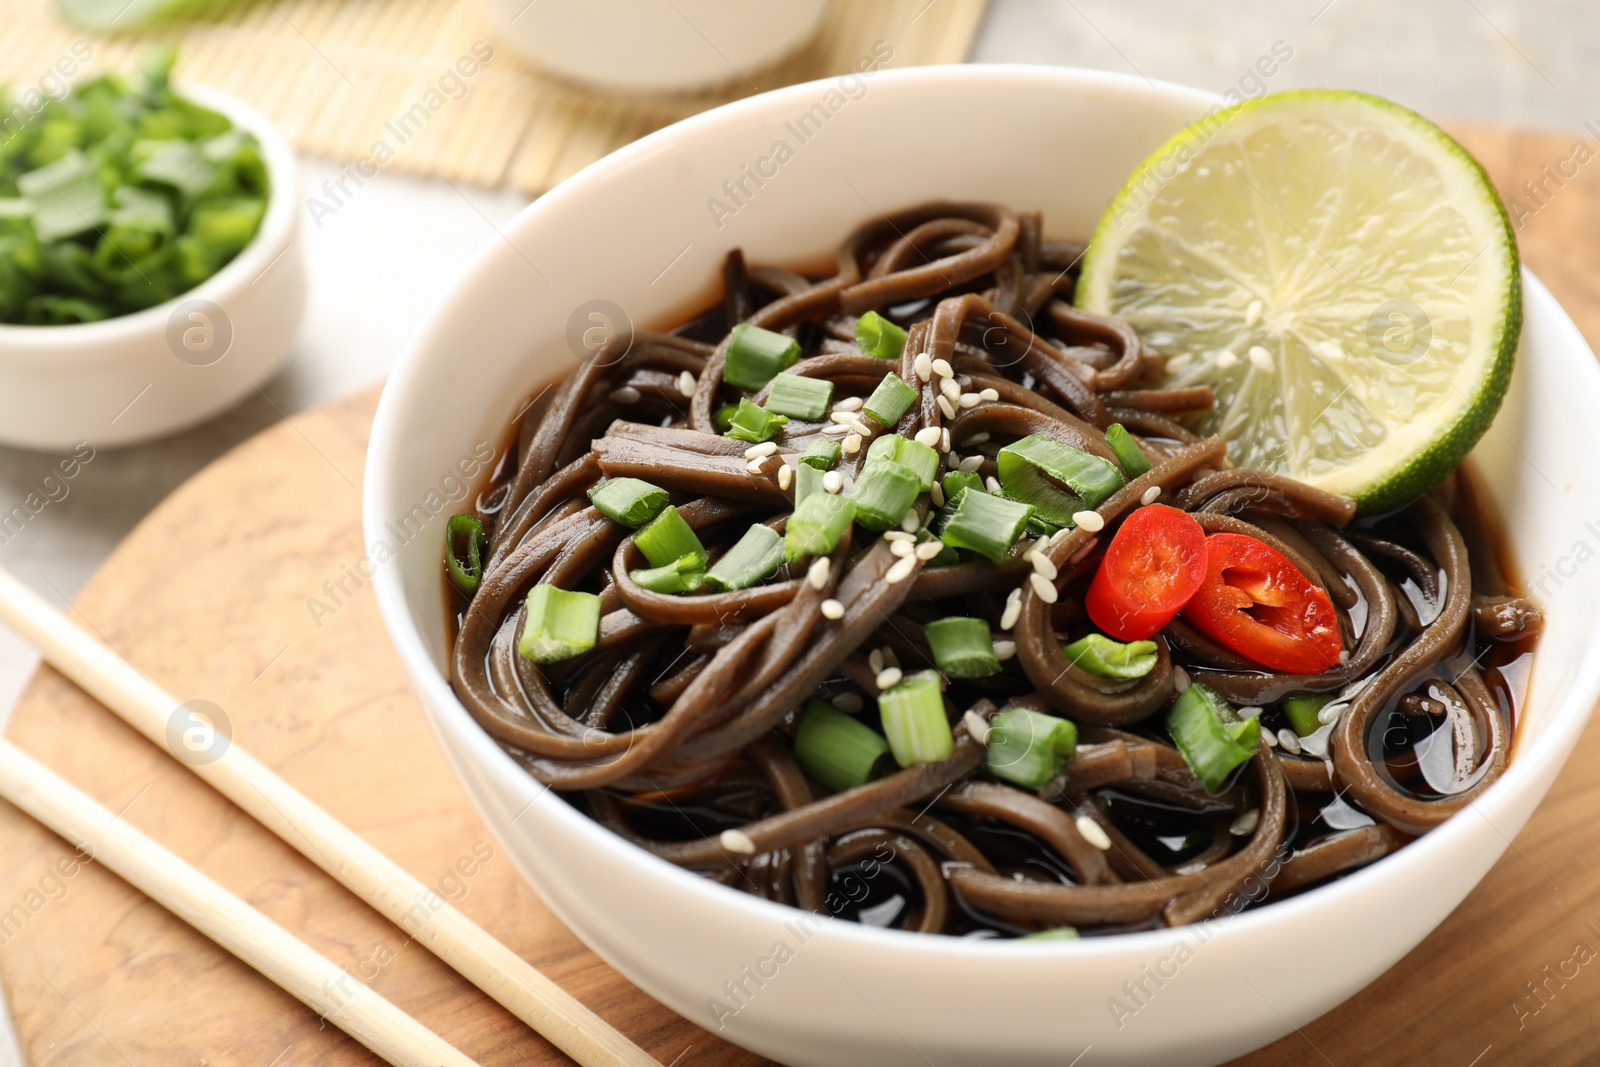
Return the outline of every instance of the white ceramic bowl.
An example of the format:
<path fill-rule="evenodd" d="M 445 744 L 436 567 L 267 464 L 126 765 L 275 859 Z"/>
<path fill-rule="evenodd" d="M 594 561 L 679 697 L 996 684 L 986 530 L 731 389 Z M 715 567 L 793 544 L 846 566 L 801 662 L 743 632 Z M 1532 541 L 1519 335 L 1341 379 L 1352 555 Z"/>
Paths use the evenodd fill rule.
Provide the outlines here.
<path fill-rule="evenodd" d="M 215 275 L 175 299 L 139 312 L 92 323 L 58 326 L 0 325 L 0 444 L 59 450 L 84 440 L 98 448 L 134 444 L 196 424 L 232 406 L 280 368 L 298 329 L 307 295 L 304 256 L 296 238 L 299 222 L 296 161 L 288 144 L 264 116 L 234 98 L 210 89 L 184 86 L 180 93 L 225 115 L 259 140 L 271 185 L 269 203 L 255 239 Z"/>
<path fill-rule="evenodd" d="M 1113 75 L 1051 68 L 964 66 L 882 73 L 719 227 L 707 204 L 728 177 L 768 153 L 789 120 L 826 94 L 827 83 L 796 86 L 725 107 L 668 128 L 600 161 L 530 206 L 436 306 L 388 382 L 371 440 L 365 490 L 366 541 L 399 550 L 375 578 L 383 614 L 409 675 L 460 779 L 524 875 L 589 946 L 638 985 L 700 1025 L 718 1029 L 709 1003 L 786 941 L 793 953 L 720 1031 L 723 1037 L 791 1065 L 1064 1065 L 1092 1044 L 1092 1063 L 1212 1064 L 1274 1040 L 1339 1004 L 1402 957 L 1456 906 L 1508 846 L 1563 764 L 1600 689 L 1600 566 L 1577 564 L 1600 546 L 1600 467 L 1569 436 L 1600 408 L 1600 372 L 1582 338 L 1545 289 L 1526 275 L 1526 326 L 1512 396 L 1477 452 L 1527 574 L 1560 576 L 1541 584 L 1549 613 L 1510 770 L 1475 805 L 1392 858 L 1281 903 L 1195 928 L 1057 943 L 978 942 L 877 930 L 830 920 L 805 939 L 791 925 L 800 913 L 706 882 L 608 834 L 524 774 L 473 722 L 448 688 L 440 561 L 444 508 L 420 535 L 399 546 L 387 523 L 411 512 L 478 441 L 494 441 L 532 387 L 571 365 L 569 317 L 591 300 L 615 300 L 639 323 L 665 323 L 713 296 L 723 253 L 738 245 L 754 263 L 813 261 L 864 217 L 936 198 L 987 199 L 1043 210 L 1050 235 L 1085 235 L 1133 166 L 1214 99 L 1197 91 Z M 1132 980 L 1154 994 L 1119 1025 L 1108 1004 Z M 1156 989 L 1144 968 L 1166 974 Z"/>

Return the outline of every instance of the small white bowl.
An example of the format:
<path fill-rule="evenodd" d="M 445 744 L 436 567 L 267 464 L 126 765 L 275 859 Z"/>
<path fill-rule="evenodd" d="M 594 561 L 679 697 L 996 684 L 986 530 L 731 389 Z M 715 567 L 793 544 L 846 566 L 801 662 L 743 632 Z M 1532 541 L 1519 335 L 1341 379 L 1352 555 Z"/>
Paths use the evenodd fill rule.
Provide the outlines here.
<path fill-rule="evenodd" d="M 181 94 L 224 115 L 258 139 L 270 182 L 269 201 L 257 234 L 250 244 L 210 279 L 167 302 L 135 313 L 91 323 L 56 326 L 0 325 L 0 444 L 39 449 L 61 449 L 85 441 L 99 448 L 131 445 L 194 425 L 232 406 L 276 372 L 288 354 L 304 310 L 307 288 L 303 252 L 296 240 L 299 223 L 296 158 L 281 134 L 258 112 L 230 96 L 200 87 L 181 87 Z"/>
<path fill-rule="evenodd" d="M 935 199 L 988 199 L 1043 212 L 1050 236 L 1085 236 L 1134 166 L 1216 99 L 1198 91 L 1115 75 L 1050 67 L 926 67 L 879 74 L 730 212 L 707 206 L 786 135 L 786 125 L 837 85 L 801 85 L 742 101 L 675 125 L 601 160 L 525 209 L 432 311 L 387 384 L 370 441 L 364 500 L 366 542 L 398 551 L 374 576 L 382 612 L 401 659 L 457 775 L 513 861 L 567 924 L 608 963 L 670 1007 L 727 1039 L 790 1065 L 1066 1065 L 1092 1044 L 1091 1063 L 1211 1065 L 1272 1041 L 1334 1007 L 1393 965 L 1450 913 L 1508 846 L 1565 762 L 1600 690 L 1600 565 L 1586 563 L 1600 542 L 1600 467 L 1571 435 L 1600 411 L 1600 368 L 1570 320 L 1532 275 L 1526 275 L 1525 328 L 1512 394 L 1475 454 L 1508 523 L 1511 549 L 1546 601 L 1547 616 L 1509 770 L 1474 805 L 1399 853 L 1333 883 L 1205 926 L 1058 942 L 975 941 L 888 931 L 803 915 L 680 870 L 611 834 L 533 780 L 478 727 L 450 690 L 440 553 L 447 506 L 413 536 L 414 524 L 480 442 L 498 442 L 525 395 L 574 364 L 583 331 L 611 300 L 642 326 L 670 323 L 718 295 L 722 256 L 738 245 L 753 263 L 818 263 L 863 218 Z M 746 987 L 739 1013 L 719 1019 L 711 1005 L 729 1002 L 729 981 Z"/>

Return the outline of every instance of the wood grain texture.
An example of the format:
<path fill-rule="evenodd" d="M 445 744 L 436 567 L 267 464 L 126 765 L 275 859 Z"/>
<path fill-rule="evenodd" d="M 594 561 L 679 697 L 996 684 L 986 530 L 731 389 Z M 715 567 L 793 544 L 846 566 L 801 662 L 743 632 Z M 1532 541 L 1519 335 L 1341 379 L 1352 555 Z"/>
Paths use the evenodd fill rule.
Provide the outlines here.
<path fill-rule="evenodd" d="M 362 553 L 357 490 L 373 394 L 365 394 L 267 431 L 189 482 L 131 535 L 77 601 L 80 617 L 179 699 L 209 699 L 227 710 L 237 737 L 259 757 L 529 960 L 659 1058 L 687 1066 L 759 1063 L 659 1006 L 591 955 L 519 880 L 449 775 L 386 643 L 371 592 L 346 577 Z M 1440 929 L 1379 981 L 1325 1017 L 1237 1064 L 1398 1064 L 1594 1063 L 1600 1055 L 1600 791 L 1589 768 L 1600 762 L 1600 722 L 1596 722 L 1531 822 L 1488 877 Z M 102 869 L 72 863 L 72 850 L 12 808 L 0 807 L 0 970 L 34 1067 L 85 1064 L 369 1064 L 371 1055 Z M 562 1063 L 557 1053 L 182 768 L 48 669 L 31 684 L 8 732 L 13 740 L 326 955 L 370 979 L 375 988 L 484 1065 Z M 1538 205 L 1520 187 L 1571 153 L 1576 137 L 1472 127 L 1455 131 L 1489 168 L 1502 190 L 1531 208 L 1518 232 L 1525 258 L 1595 344 L 1600 342 L 1600 252 L 1587 240 L 1600 220 L 1600 164 L 1590 163 Z M 339 608 L 317 626 L 306 602 L 344 579 Z"/>

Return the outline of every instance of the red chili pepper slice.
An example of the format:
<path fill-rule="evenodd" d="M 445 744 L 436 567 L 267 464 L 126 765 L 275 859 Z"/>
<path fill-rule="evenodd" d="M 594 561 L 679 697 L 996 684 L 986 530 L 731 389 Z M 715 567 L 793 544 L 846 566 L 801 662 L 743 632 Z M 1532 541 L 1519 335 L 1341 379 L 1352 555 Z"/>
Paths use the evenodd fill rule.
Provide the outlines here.
<path fill-rule="evenodd" d="M 1254 537 L 1220 532 L 1207 538 L 1207 568 L 1204 582 L 1181 612 L 1189 623 L 1234 652 L 1268 668 L 1296 674 L 1317 674 L 1338 664 L 1342 643 L 1336 612 L 1326 593 L 1309 579 L 1282 553 Z"/>
<path fill-rule="evenodd" d="M 1193 517 L 1172 506 L 1153 504 L 1136 509 L 1117 530 L 1092 581 L 1084 603 L 1091 619 L 1105 634 L 1122 641 L 1142 640 L 1155 634 L 1174 617 L 1204 581 L 1207 561 L 1205 533 Z"/>

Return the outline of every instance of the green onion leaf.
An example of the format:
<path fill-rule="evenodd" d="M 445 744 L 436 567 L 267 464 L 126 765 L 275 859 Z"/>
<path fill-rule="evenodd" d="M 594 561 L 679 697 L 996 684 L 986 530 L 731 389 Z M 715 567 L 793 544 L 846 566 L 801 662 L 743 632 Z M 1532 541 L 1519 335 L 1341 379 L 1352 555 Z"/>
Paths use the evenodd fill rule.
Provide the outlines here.
<path fill-rule="evenodd" d="M 889 744 L 880 734 L 826 702 L 814 699 L 808 701 L 794 738 L 793 753 L 797 763 L 807 775 L 836 793 L 865 784 L 870 779 L 877 764 L 889 750 Z"/>
<path fill-rule="evenodd" d="M 1261 726 L 1257 718 L 1240 720 L 1233 708 L 1216 693 L 1202 684 L 1192 683 L 1175 701 L 1167 717 L 1166 728 L 1191 770 L 1209 792 L 1216 793 L 1234 769 L 1256 754 Z"/>
<path fill-rule="evenodd" d="M 947 505 L 952 506 L 958 504 L 961 493 L 970 488 L 981 493 L 985 491 L 982 476 L 975 472 L 950 471 L 943 476 L 942 487 Z"/>
<path fill-rule="evenodd" d="M 788 422 L 787 417 L 771 413 L 747 399 L 740 399 L 729 427 L 724 436 L 756 443 L 767 441 L 777 433 L 780 427 Z"/>
<path fill-rule="evenodd" d="M 863 412 L 884 427 L 893 427 L 905 413 L 917 396 L 917 391 L 891 372 L 885 376 L 864 403 Z"/>
<path fill-rule="evenodd" d="M 1129 432 L 1120 424 L 1112 424 L 1105 432 L 1106 441 L 1127 479 L 1132 480 L 1148 472 L 1152 466 Z"/>
<path fill-rule="evenodd" d="M 717 592 L 728 592 L 757 585 L 777 571 L 784 558 L 783 538 L 768 525 L 757 523 L 750 526 L 742 537 L 723 556 L 705 577 L 705 583 Z"/>
<path fill-rule="evenodd" d="M 456 514 L 447 521 L 445 559 L 448 577 L 457 590 L 470 597 L 481 582 L 483 558 L 487 551 L 487 538 L 483 525 L 475 516 L 468 514 Z"/>
<path fill-rule="evenodd" d="M 665 565 L 644 569 L 636 569 L 629 572 L 630 578 L 639 586 L 649 591 L 662 594 L 678 594 L 697 591 L 705 580 L 704 558 L 689 554 Z"/>
<path fill-rule="evenodd" d="M 545 582 L 534 586 L 527 595 L 525 625 L 516 649 L 520 655 L 536 663 L 550 663 L 572 658 L 592 649 L 598 640 L 601 605 L 600 597 L 589 593 L 563 590 Z"/>
<path fill-rule="evenodd" d="M 655 517 L 668 503 L 669 495 L 666 490 L 639 479 L 623 477 L 604 481 L 589 489 L 587 495 L 595 508 L 612 520 L 630 528 L 638 528 Z"/>
<path fill-rule="evenodd" d="M 728 404 L 720 407 L 713 413 L 713 422 L 716 432 L 720 434 L 726 434 L 732 425 L 733 417 L 738 409 L 738 404 Z"/>
<path fill-rule="evenodd" d="M 795 363 L 800 355 L 800 346 L 794 339 L 785 335 L 747 324 L 741 323 L 732 329 L 726 354 L 723 378 L 730 385 L 750 391 L 759 390 L 777 375 Z"/>
<path fill-rule="evenodd" d="M 1096 507 L 1126 482 L 1114 464 L 1044 435 L 1035 434 L 1002 448 L 996 459 L 1000 483 L 1008 497 L 1035 506 L 1037 519 L 1058 527 L 1072 526 L 1074 513 Z"/>
<path fill-rule="evenodd" d="M 1318 718 L 1318 713 L 1336 698 L 1331 694 L 1313 694 L 1287 697 L 1282 703 L 1282 709 L 1291 726 L 1299 736 L 1305 737 L 1321 729 L 1323 725 Z"/>
<path fill-rule="evenodd" d="M 815 493 L 824 493 L 823 482 L 824 469 L 804 463 L 803 461 L 795 468 L 793 485 L 795 506 L 796 510 L 809 497 Z"/>
<path fill-rule="evenodd" d="M 896 324 L 873 311 L 869 311 L 858 318 L 855 328 L 855 337 L 858 345 L 864 354 L 879 358 L 900 359 L 907 337 L 907 332 Z"/>
<path fill-rule="evenodd" d="M 832 468 L 841 455 L 841 443 L 831 437 L 818 437 L 811 442 L 799 458 L 799 463 L 812 467 L 819 471 L 825 471 Z"/>
<path fill-rule="evenodd" d="M 29 205 L 34 231 L 41 242 L 49 243 L 97 228 L 107 217 L 105 194 L 97 175 L 97 168 L 83 153 L 74 148 L 60 158 L 44 166 L 20 175 L 15 179 L 17 188 Z"/>
<path fill-rule="evenodd" d="M 797 374 L 784 373 L 774 377 L 764 408 L 776 414 L 811 421 L 821 420 L 828 411 L 834 389 L 834 383 L 826 379 L 807 377 Z"/>
<path fill-rule="evenodd" d="M 1151 671 L 1158 661 L 1157 645 L 1151 640 L 1140 640 L 1126 643 L 1118 641 L 1099 633 L 1091 633 L 1065 646 L 1063 650 L 1068 660 L 1089 673 L 1100 677 L 1130 679 L 1143 677 Z"/>
<path fill-rule="evenodd" d="M 1071 721 L 1019 707 L 1012 707 L 1002 711 L 991 720 L 987 742 L 986 769 L 995 776 L 1035 791 L 1041 789 L 1058 775 L 1076 751 L 1077 728 Z"/>
<path fill-rule="evenodd" d="M 940 675 L 933 671 L 923 671 L 908 677 L 879 695 L 878 702 L 883 729 L 896 762 L 902 767 L 945 760 L 953 753 L 954 740 L 943 700 Z"/>
<path fill-rule="evenodd" d="M 899 463 L 913 471 L 918 477 L 922 491 L 926 492 L 931 486 L 939 466 L 939 455 L 935 450 L 912 439 L 896 434 L 884 434 L 875 438 L 869 447 L 862 467 L 867 470 L 876 463 L 883 462 Z"/>
<path fill-rule="evenodd" d="M 950 617 L 928 623 L 924 628 L 924 637 L 930 647 L 936 665 L 942 673 L 951 678 L 977 678 L 996 674 L 1001 670 L 1000 662 L 994 652 L 992 635 L 987 622 L 982 619 L 969 617 Z"/>
<path fill-rule="evenodd" d="M 1071 926 L 1060 926 L 1023 935 L 1018 939 L 1023 940 L 1077 940 L 1080 936 L 1076 928 Z"/>
<path fill-rule="evenodd" d="M 881 461 L 867 466 L 857 477 L 851 490 L 850 499 L 854 502 L 856 518 L 867 529 L 880 531 L 897 528 L 921 491 L 921 483 L 917 474 L 902 464 L 886 461 Z"/>
<path fill-rule="evenodd" d="M 696 557 L 703 569 L 708 556 L 696 533 L 682 517 L 677 508 L 669 505 L 634 535 L 634 542 L 654 568 L 677 563 L 686 556 Z"/>
<path fill-rule="evenodd" d="M 998 564 L 1019 538 L 1034 510 L 1030 505 L 981 492 L 964 491 L 939 533 L 942 540 L 951 547 L 973 551 Z"/>
<path fill-rule="evenodd" d="M 809 556 L 826 555 L 833 551 L 850 525 L 854 515 L 854 505 L 850 499 L 823 491 L 810 493 L 795 510 L 786 525 L 785 544 L 785 561 L 792 562 Z"/>

